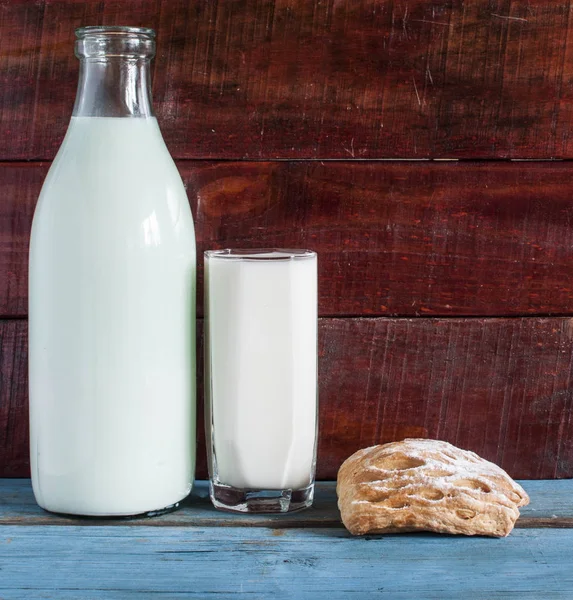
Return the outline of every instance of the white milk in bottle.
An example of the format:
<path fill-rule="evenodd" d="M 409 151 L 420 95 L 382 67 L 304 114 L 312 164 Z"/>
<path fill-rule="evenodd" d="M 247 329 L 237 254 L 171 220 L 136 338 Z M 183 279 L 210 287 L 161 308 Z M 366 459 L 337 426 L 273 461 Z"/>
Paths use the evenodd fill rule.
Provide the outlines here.
<path fill-rule="evenodd" d="M 81 60 L 80 80 L 74 113 L 62 145 L 44 183 L 34 217 L 30 248 L 29 326 L 31 462 L 33 488 L 38 503 L 49 511 L 84 515 L 129 515 L 158 511 L 177 504 L 190 492 L 194 475 L 195 427 L 195 243 L 193 222 L 185 190 L 152 112 L 149 91 L 149 63 L 154 53 L 154 32 L 146 29 L 105 27 L 77 30 L 76 52 Z"/>

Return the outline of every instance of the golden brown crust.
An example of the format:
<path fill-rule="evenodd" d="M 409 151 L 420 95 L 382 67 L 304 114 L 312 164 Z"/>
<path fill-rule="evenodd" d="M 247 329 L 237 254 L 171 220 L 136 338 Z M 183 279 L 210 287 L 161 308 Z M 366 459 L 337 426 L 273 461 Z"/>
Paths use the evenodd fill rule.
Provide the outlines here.
<path fill-rule="evenodd" d="M 523 488 L 513 481 L 506 472 L 496 465 L 481 458 L 475 453 L 462 450 L 444 441 L 419 439 L 406 440 L 359 450 L 345 461 L 339 469 L 337 485 L 338 503 L 344 525 L 353 535 L 418 531 L 503 537 L 510 533 L 519 514 L 518 508 L 529 503 L 529 498 Z"/>

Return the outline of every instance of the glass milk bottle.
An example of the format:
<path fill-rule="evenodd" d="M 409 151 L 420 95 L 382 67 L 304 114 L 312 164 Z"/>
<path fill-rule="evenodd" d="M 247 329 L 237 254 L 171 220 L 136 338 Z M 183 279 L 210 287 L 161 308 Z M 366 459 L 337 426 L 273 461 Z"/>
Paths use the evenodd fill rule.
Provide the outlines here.
<path fill-rule="evenodd" d="M 73 114 L 64 140 L 43 185 L 34 217 L 30 244 L 29 337 L 30 421 L 32 482 L 37 503 L 47 510 L 61 513 L 116 516 L 155 512 L 177 505 L 191 491 L 195 462 L 195 243 L 193 221 L 182 180 L 164 142 L 151 106 L 149 64 L 155 52 L 154 30 L 128 27 L 88 27 L 77 30 L 76 54 L 80 60 L 79 86 Z"/>

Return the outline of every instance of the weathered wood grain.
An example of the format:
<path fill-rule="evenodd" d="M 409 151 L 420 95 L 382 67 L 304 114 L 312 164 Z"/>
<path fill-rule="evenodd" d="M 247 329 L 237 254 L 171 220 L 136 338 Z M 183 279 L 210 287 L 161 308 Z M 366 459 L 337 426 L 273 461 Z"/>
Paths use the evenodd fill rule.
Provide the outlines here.
<path fill-rule="evenodd" d="M 45 176 L 49 165 L 36 164 L 30 165 L 14 165 L 5 163 L 0 165 L 0 315 L 5 316 L 15 316 L 28 315 L 28 247 L 34 209 Z"/>
<path fill-rule="evenodd" d="M 573 331 L 571 319 L 525 319 L 343 319 L 323 320 L 321 327 L 320 359 L 321 371 L 321 432 L 319 448 L 320 475 L 324 478 L 333 478 L 340 463 L 357 448 L 408 437 L 426 437 L 443 439 L 463 448 L 472 449 L 482 456 L 499 464 L 516 479 L 570 477 L 573 473 Z"/>
<path fill-rule="evenodd" d="M 319 3 L 300 0 L 196 0 L 142 0 L 134 1 L 18 0 L 0 3 L 0 159 L 43 159 L 53 157 L 65 130 L 75 95 L 77 62 L 73 55 L 74 27 L 89 24 L 126 24 L 156 27 L 159 47 L 155 65 L 154 99 L 169 147 L 177 158 L 280 158 L 571 157 L 573 153 L 571 91 L 573 64 L 570 0 L 514 2 L 507 0 L 327 0 Z"/>
<path fill-rule="evenodd" d="M 26 322 L 19 321 L 0 321 L 0 477 L 21 476 L 29 472 L 28 421 L 27 356 L 27 331 Z"/>
<path fill-rule="evenodd" d="M 515 478 L 533 479 L 573 477 L 573 320 L 567 318 L 454 319 L 321 319 L 319 330 L 319 362 L 320 426 L 318 464 L 318 479 L 334 479 L 341 462 L 359 448 L 407 437 L 426 437 L 442 439 L 471 450 L 501 465 Z M 3 342 L 1 360 L 3 379 L 0 389 L 0 440 L 6 440 L 0 447 L 0 475 L 28 476 L 25 347 L 26 321 L 0 321 Z M 203 426 L 199 422 L 198 477 L 206 477 Z"/>
<path fill-rule="evenodd" d="M 172 527 L 43 527 L 5 526 L 0 529 L 0 557 L 3 571 L 0 580 L 0 595 L 10 600 L 35 600 L 41 598 L 123 599 L 128 598 L 237 598 L 252 600 L 271 597 L 280 600 L 338 600 L 376 598 L 396 600 L 454 600 L 512 599 L 538 600 L 542 598 L 568 600 L 573 596 L 573 572 L 570 559 L 573 549 L 573 531 L 560 529 L 516 530 L 507 538 L 499 540 L 432 535 L 375 536 L 357 539 L 340 529 L 295 529 Z"/>
<path fill-rule="evenodd" d="M 280 162 L 250 163 L 183 161 L 178 163 L 190 197 L 195 217 L 199 252 L 216 247 L 259 247 L 264 246 L 309 247 L 319 252 L 319 309 L 322 316 L 398 315 L 402 316 L 507 315 L 573 314 L 573 205 L 571 198 L 573 163 L 496 163 Z M 27 258 L 29 233 L 34 205 L 48 164 L 0 163 L 0 316 L 27 315 Z M 199 308 L 202 312 L 202 258 L 199 262 Z"/>
<path fill-rule="evenodd" d="M 39 507 L 34 499 L 30 479 L 2 479 L 0 483 L 0 525 L 43 526 L 62 525 L 152 527 L 267 527 L 276 529 L 307 528 L 343 528 L 338 508 L 335 487 L 337 482 L 317 482 L 314 502 L 311 508 L 300 512 L 280 515 L 266 514 L 255 515 L 217 511 L 210 502 L 207 481 L 197 481 L 191 495 L 182 502 L 178 510 L 152 518 L 118 519 L 70 517 L 48 513 Z M 573 528 L 573 506 L 571 499 L 573 492 L 573 480 L 520 481 L 530 497 L 531 504 L 520 509 L 520 516 L 516 524 L 516 528 Z"/>

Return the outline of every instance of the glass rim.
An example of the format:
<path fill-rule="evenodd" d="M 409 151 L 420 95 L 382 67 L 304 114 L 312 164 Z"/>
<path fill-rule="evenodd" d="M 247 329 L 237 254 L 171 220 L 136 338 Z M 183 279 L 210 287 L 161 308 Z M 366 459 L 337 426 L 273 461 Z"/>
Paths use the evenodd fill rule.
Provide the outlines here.
<path fill-rule="evenodd" d="M 81 39 L 89 35 L 127 35 L 144 36 L 155 40 L 156 34 L 152 28 L 125 26 L 85 26 L 76 29 L 75 34 L 78 39 Z"/>
<path fill-rule="evenodd" d="M 241 261 L 271 261 L 302 260 L 314 258 L 318 255 L 315 251 L 304 249 L 263 248 L 249 249 L 238 249 L 229 248 L 225 249 L 204 251 L 204 257 L 207 259 L 219 259 Z"/>

